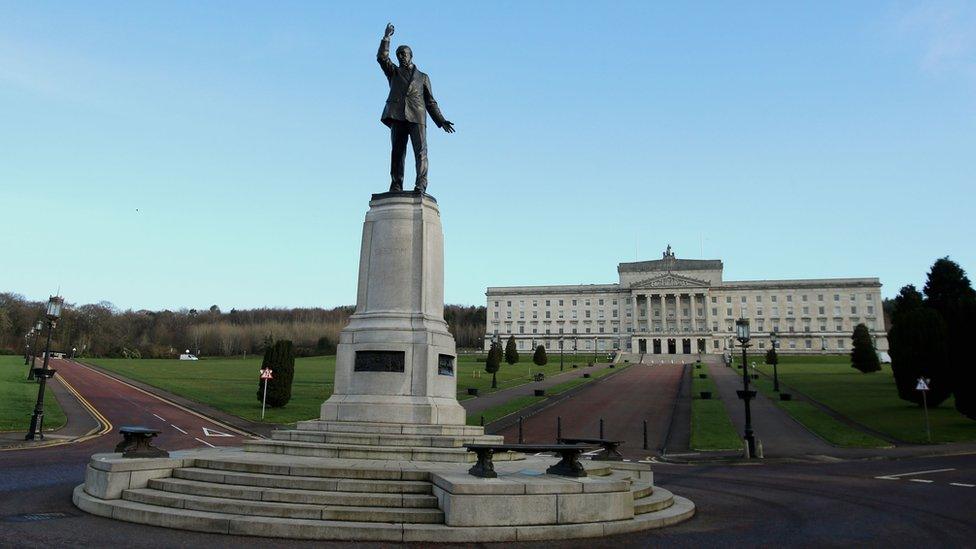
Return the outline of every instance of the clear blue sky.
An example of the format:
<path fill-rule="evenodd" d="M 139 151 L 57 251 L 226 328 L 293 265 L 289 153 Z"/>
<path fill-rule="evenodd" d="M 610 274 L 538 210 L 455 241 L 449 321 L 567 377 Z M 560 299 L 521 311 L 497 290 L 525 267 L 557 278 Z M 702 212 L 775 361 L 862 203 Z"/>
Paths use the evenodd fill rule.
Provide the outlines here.
<path fill-rule="evenodd" d="M 123 308 L 330 306 L 354 303 L 361 225 L 370 193 L 387 188 L 389 134 L 379 119 L 388 86 L 373 57 L 387 20 L 397 25 L 393 43 L 412 45 L 417 65 L 431 76 L 434 95 L 458 131 L 450 136 L 429 125 L 430 188 L 441 206 L 446 243 L 446 301 L 483 305 L 486 285 L 614 283 L 617 262 L 657 258 L 669 242 L 679 257 L 723 259 L 726 279 L 880 276 L 887 297 L 905 283 L 920 283 L 934 258 L 949 254 L 973 275 L 976 255 L 976 4 L 959 2 L 657 3 L 647 2 L 372 2 L 219 2 L 0 2 L 0 202 L 2 208 L 0 288 L 41 300 L 58 288 L 70 303 L 110 301 Z"/>

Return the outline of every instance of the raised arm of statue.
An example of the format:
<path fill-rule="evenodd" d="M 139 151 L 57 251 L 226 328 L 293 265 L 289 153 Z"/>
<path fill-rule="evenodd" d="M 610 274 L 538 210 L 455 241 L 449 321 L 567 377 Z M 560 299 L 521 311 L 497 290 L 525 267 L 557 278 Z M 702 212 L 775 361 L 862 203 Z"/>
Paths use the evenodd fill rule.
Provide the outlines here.
<path fill-rule="evenodd" d="M 396 67 L 389 57 L 389 50 L 390 38 L 394 32 L 394 28 L 392 24 L 388 24 L 377 53 L 377 61 L 380 65 L 385 75 L 389 78 L 391 78 L 395 75 Z"/>

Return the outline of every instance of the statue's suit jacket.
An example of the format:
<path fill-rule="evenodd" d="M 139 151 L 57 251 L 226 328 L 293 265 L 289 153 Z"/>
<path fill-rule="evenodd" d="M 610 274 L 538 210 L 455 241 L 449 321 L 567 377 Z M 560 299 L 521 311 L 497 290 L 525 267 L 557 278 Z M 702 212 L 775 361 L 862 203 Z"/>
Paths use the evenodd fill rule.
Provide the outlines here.
<path fill-rule="evenodd" d="M 444 118 L 432 94 L 429 77 L 414 66 L 413 76 L 409 82 L 402 77 L 397 67 L 389 58 L 389 39 L 382 39 L 376 58 L 390 84 L 390 91 L 380 120 L 389 127 L 393 121 L 405 121 L 425 125 L 428 111 L 438 128 L 443 126 Z"/>

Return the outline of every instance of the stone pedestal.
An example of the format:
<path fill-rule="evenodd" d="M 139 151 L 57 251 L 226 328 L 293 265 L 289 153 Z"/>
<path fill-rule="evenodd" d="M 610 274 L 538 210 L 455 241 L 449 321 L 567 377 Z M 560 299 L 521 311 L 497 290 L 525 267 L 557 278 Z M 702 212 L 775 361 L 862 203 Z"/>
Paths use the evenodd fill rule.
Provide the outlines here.
<path fill-rule="evenodd" d="M 337 353 L 334 393 L 321 407 L 321 419 L 327 421 L 377 422 L 440 425 L 463 425 L 466 415 L 456 398 L 456 353 L 454 340 L 443 317 L 443 235 L 436 201 L 429 195 L 410 192 L 374 194 L 363 227 L 356 310 L 340 337 Z"/>

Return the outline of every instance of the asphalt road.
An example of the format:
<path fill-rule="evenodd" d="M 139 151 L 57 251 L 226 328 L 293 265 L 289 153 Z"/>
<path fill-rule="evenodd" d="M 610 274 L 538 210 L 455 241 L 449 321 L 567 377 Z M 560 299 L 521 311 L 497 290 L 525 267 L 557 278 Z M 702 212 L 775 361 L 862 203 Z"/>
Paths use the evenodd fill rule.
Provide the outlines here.
<path fill-rule="evenodd" d="M 656 483 L 695 501 L 699 511 L 693 519 L 664 529 L 599 539 L 522 544 L 527 547 L 646 547 L 650 546 L 707 547 L 725 545 L 812 547 L 976 547 L 976 487 L 959 486 L 976 484 L 976 458 L 969 456 L 799 464 L 767 463 L 752 465 L 654 465 Z M 83 479 L 81 474 L 45 486 L 43 468 L 33 484 L 12 490 L 0 488 L 0 547 L 90 547 L 135 546 L 150 548 L 204 546 L 214 548 L 349 546 L 353 544 L 273 540 L 204 534 L 119 522 L 87 515 L 71 506 L 70 490 Z M 17 522 L 24 513 L 62 513 L 66 515 L 48 520 Z M 875 477 L 901 475 L 891 480 Z"/>
<path fill-rule="evenodd" d="M 674 401 L 683 370 L 682 365 L 652 366 L 638 364 L 608 378 L 591 384 L 573 397 L 559 402 L 524 420 L 523 425 L 523 440 L 528 443 L 555 443 L 557 417 L 561 417 L 563 437 L 598 437 L 600 417 L 604 418 L 604 438 L 626 441 L 619 449 L 626 457 L 640 459 L 654 455 L 661 446 L 669 425 Z M 508 443 L 517 442 L 517 424 L 500 431 Z M 648 450 L 643 449 L 643 423 L 648 421 Z"/>
<path fill-rule="evenodd" d="M 52 359 L 51 366 L 113 425 L 112 431 L 99 437 L 82 442 L 51 447 L 0 452 L 0 490 L 15 490 L 23 487 L 56 484 L 67 479 L 77 479 L 76 484 L 81 482 L 88 457 L 98 452 L 112 452 L 119 441 L 118 427 L 128 425 L 138 425 L 158 429 L 162 432 L 154 441 L 155 446 L 168 450 L 176 450 L 210 446 L 239 446 L 246 436 L 230 427 L 204 417 L 72 361 Z"/>

